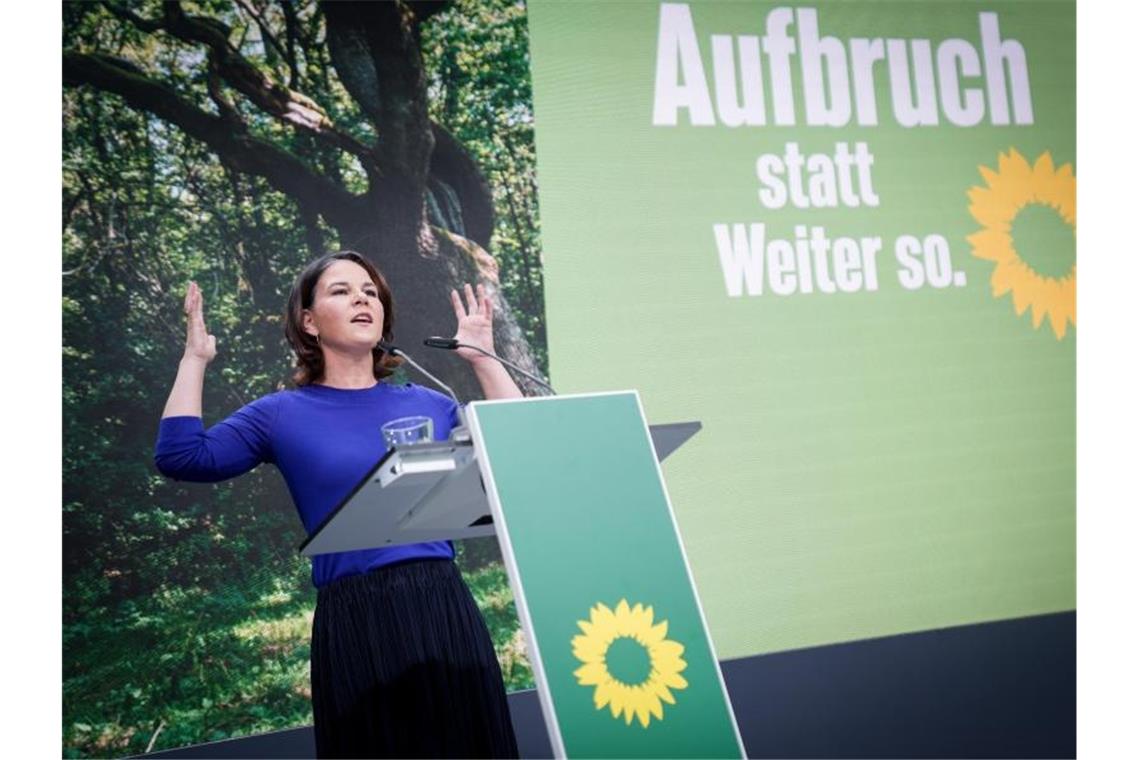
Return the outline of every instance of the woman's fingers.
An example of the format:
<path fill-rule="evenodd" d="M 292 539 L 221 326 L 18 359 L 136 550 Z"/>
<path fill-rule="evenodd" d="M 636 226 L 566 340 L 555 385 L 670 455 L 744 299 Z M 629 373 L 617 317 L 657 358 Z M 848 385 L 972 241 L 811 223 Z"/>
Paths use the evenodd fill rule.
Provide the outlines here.
<path fill-rule="evenodd" d="M 474 291 L 469 283 L 464 283 L 464 290 L 468 314 L 471 315 L 478 313 L 479 307 Z"/>
<path fill-rule="evenodd" d="M 493 310 L 492 300 L 487 295 L 485 287 L 481 284 L 478 284 L 477 289 L 482 314 L 489 320 L 492 318 Z"/>
<path fill-rule="evenodd" d="M 186 348 L 186 356 L 190 356 L 203 359 L 207 362 L 211 361 L 216 354 L 216 337 L 208 333 L 204 320 L 202 291 L 195 282 L 189 281 L 183 305 L 187 317 Z"/>
<path fill-rule="evenodd" d="M 191 281 L 188 287 L 185 302 L 185 308 L 187 316 L 187 324 L 188 338 L 195 341 L 201 341 L 209 337 L 207 331 L 204 319 L 203 306 L 203 300 L 201 290 L 195 282 Z"/>
<path fill-rule="evenodd" d="M 478 315 L 490 319 L 493 313 L 492 301 L 487 294 L 486 288 L 480 283 L 474 288 L 466 282 L 463 286 L 464 295 L 461 297 L 456 289 L 450 290 L 450 297 L 457 319 L 463 319 L 467 317 Z"/>
<path fill-rule="evenodd" d="M 459 320 L 465 317 L 466 313 L 464 309 L 460 298 L 456 290 L 453 288 L 450 292 L 450 298 L 458 321 Z"/>
<path fill-rule="evenodd" d="M 192 281 L 188 289 L 187 300 L 187 315 L 192 319 L 201 320 L 203 311 L 203 301 L 201 289 Z"/>
<path fill-rule="evenodd" d="M 188 285 L 184 303 L 184 309 L 187 319 L 187 335 L 189 340 L 193 337 L 196 321 L 194 316 L 199 296 L 196 285 L 192 280 Z"/>
<path fill-rule="evenodd" d="M 188 322 L 194 329 L 200 329 L 205 333 L 205 326 L 203 312 L 203 302 L 201 290 L 196 283 L 191 282 L 188 292 L 188 311 L 187 309 Z"/>
<path fill-rule="evenodd" d="M 184 301 L 184 311 L 188 316 L 192 314 L 196 303 L 200 302 L 200 290 L 194 281 L 190 281 L 188 285 Z"/>

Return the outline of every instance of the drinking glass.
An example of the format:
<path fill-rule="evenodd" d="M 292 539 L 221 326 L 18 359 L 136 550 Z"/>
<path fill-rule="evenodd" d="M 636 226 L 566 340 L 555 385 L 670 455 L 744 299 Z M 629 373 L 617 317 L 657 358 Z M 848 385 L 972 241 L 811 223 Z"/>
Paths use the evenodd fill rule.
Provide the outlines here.
<path fill-rule="evenodd" d="M 392 420 L 384 424 L 381 429 L 386 444 L 390 447 L 400 446 L 424 442 L 433 441 L 433 423 L 431 418 L 426 416 L 411 416 Z"/>

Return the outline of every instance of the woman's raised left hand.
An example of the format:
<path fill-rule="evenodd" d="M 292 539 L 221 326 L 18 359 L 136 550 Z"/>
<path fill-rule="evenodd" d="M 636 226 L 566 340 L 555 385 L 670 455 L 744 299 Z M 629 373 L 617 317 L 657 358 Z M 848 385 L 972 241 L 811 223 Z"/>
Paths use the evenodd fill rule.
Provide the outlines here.
<path fill-rule="evenodd" d="M 481 283 L 474 290 L 469 283 L 464 285 L 465 304 L 456 290 L 452 289 L 450 295 L 452 304 L 457 320 L 457 329 L 453 338 L 459 342 L 477 347 L 494 354 L 492 327 L 493 321 L 493 309 L 492 300 Z M 457 348 L 457 353 L 468 362 L 476 363 L 489 358 L 469 348 Z"/>

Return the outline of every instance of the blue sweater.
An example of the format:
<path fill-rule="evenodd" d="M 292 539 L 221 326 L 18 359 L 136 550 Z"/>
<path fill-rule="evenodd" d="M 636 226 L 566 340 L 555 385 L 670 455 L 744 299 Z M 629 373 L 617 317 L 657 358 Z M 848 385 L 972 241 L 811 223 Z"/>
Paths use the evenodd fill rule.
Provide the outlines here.
<path fill-rule="evenodd" d="M 154 460 L 161 473 L 176 479 L 198 482 L 216 482 L 240 475 L 263 463 L 273 463 L 283 475 L 306 532 L 311 535 L 329 513 L 376 464 L 387 450 L 380 429 L 385 422 L 404 416 L 425 415 L 433 418 L 434 438 L 444 441 L 459 419 L 455 402 L 440 393 L 415 385 L 394 386 L 382 382 L 367 390 L 348 390 L 312 385 L 270 394 L 251 403 L 206 430 L 200 417 L 181 416 L 161 419 Z M 341 577 L 363 573 L 381 566 L 410 559 L 455 557 L 451 543 L 444 541 L 314 556 L 312 581 L 317 588 Z"/>

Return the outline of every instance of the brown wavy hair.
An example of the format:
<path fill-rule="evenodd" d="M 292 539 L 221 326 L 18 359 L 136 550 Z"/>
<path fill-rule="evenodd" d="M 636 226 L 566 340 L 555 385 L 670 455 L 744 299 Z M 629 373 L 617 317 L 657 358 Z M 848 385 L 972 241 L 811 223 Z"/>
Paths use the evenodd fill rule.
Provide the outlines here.
<path fill-rule="evenodd" d="M 394 305 L 391 291 L 385 279 L 376 267 L 361 254 L 349 249 L 325 254 L 312 262 L 296 278 L 289 297 L 285 317 L 285 335 L 296 356 L 296 364 L 292 379 L 296 385 L 303 386 L 320 381 L 324 374 L 324 356 L 316 338 L 303 330 L 303 312 L 312 307 L 316 285 L 324 271 L 337 260 L 348 260 L 364 268 L 377 288 L 383 311 L 382 341 L 391 342 L 394 323 Z M 391 355 L 378 346 L 372 349 L 374 377 L 379 380 L 392 374 L 395 368 L 402 363 L 402 359 Z"/>

